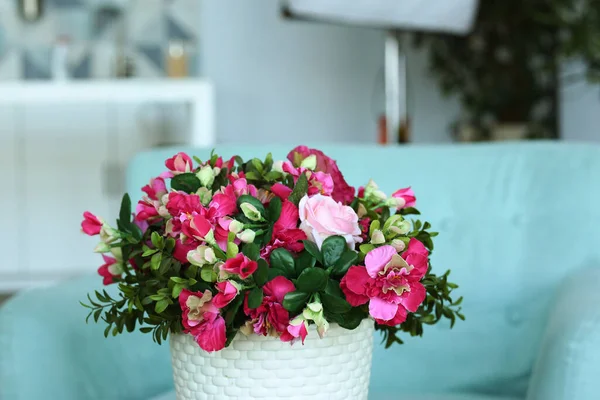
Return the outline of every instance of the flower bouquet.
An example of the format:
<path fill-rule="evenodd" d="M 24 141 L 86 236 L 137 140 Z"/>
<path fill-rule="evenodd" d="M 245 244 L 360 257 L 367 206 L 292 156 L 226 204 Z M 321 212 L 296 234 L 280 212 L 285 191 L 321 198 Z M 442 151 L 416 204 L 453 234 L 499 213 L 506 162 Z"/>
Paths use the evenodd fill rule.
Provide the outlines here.
<path fill-rule="evenodd" d="M 463 319 L 458 300 L 452 301 L 451 294 L 456 285 L 447 281 L 448 273 L 435 275 L 428 261 L 436 233 L 429 231 L 431 225 L 406 217 L 418 214 L 412 189 L 399 189 L 388 198 L 372 180 L 357 191 L 347 183 L 334 161 L 318 150 L 300 146 L 290 152 L 287 160 L 274 162 L 269 153 L 264 161 L 256 158 L 246 162 L 236 155 L 227 161 L 215 154 L 205 161 L 179 153 L 165 162 L 167 170 L 141 189 L 145 194 L 132 213 L 129 195 L 124 196 L 116 229 L 87 211 L 81 228 L 87 235 L 99 235 L 100 242 L 94 251 L 102 254 L 105 263 L 98 270 L 105 285 L 116 283 L 120 292 L 116 298 L 104 290 L 88 296 L 89 317 L 106 322 L 105 337 L 136 329 L 151 334 L 158 343 L 170 336 L 177 395 L 179 399 L 206 398 L 208 392 L 219 398 L 260 398 L 263 389 L 278 387 L 278 397 L 291 398 L 320 394 L 330 398 L 367 397 L 373 329 L 381 331 L 386 346 L 399 342 L 398 332 L 421 336 L 424 324 L 435 324 L 441 319 Z M 265 359 L 280 360 L 266 366 L 260 362 Z M 320 379 L 307 379 L 315 376 L 315 364 Z M 327 374 L 339 374 L 332 380 Z"/>

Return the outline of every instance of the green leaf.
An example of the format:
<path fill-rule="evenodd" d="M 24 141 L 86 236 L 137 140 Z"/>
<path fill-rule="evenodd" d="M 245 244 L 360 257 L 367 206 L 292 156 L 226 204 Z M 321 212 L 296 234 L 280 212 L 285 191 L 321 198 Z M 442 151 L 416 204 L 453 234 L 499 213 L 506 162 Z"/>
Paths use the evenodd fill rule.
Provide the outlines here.
<path fill-rule="evenodd" d="M 341 236 L 331 236 L 325 239 L 321 247 L 321 252 L 323 256 L 323 262 L 326 267 L 333 267 L 335 264 L 341 257 L 344 252 L 348 247 L 345 239 Z"/>
<path fill-rule="evenodd" d="M 171 189 L 176 190 L 182 191 L 188 193 L 194 193 L 202 186 L 201 182 L 197 176 L 193 173 L 182 173 L 184 174 L 175 175 L 171 180 Z"/>
<path fill-rule="evenodd" d="M 249 292 L 248 299 L 248 307 L 251 309 L 255 309 L 259 307 L 262 303 L 263 299 L 263 290 L 260 288 L 256 287 Z"/>
<path fill-rule="evenodd" d="M 265 214 L 265 210 L 264 206 L 259 199 L 256 198 L 250 195 L 242 195 L 237 199 L 237 203 L 238 207 L 242 204 L 244 203 L 248 203 L 255 207 L 260 213 L 264 218 Z"/>
<path fill-rule="evenodd" d="M 185 285 L 181 284 L 176 284 L 173 286 L 172 293 L 172 297 L 174 298 L 178 298 L 180 294 L 185 287 Z"/>
<path fill-rule="evenodd" d="M 286 277 L 290 278 L 295 276 L 294 259 L 290 252 L 282 248 L 279 248 L 272 251 L 270 257 L 270 262 L 271 268 L 279 269 L 283 272 Z"/>
<path fill-rule="evenodd" d="M 147 257 L 152 255 L 158 252 L 160 250 L 156 249 L 151 249 L 149 248 L 142 253 L 142 257 Z"/>
<path fill-rule="evenodd" d="M 342 291 L 339 286 L 339 282 L 333 279 L 329 279 L 327 283 L 327 285 L 325 289 L 325 293 L 330 294 L 330 295 L 344 298 L 345 297 Z"/>
<path fill-rule="evenodd" d="M 299 256 L 295 258 L 295 272 L 298 277 L 304 269 L 314 267 L 316 263 L 316 259 L 307 251 L 302 251 Z"/>
<path fill-rule="evenodd" d="M 311 293 L 318 292 L 325 289 L 328 279 L 327 274 L 324 269 L 318 268 L 307 268 L 301 273 L 296 282 L 296 289 L 302 292 Z"/>
<path fill-rule="evenodd" d="M 255 158 L 251 160 L 251 162 L 255 169 L 261 174 L 264 172 L 264 167 L 260 159 Z"/>
<path fill-rule="evenodd" d="M 265 285 L 268 279 L 268 272 L 269 270 L 267 262 L 263 259 L 259 259 L 258 262 L 258 267 L 256 271 L 254 272 L 253 276 L 254 282 L 255 282 L 257 286 L 261 287 Z"/>
<path fill-rule="evenodd" d="M 200 275 L 202 280 L 209 283 L 216 282 L 217 278 L 217 275 L 212 266 L 205 266 L 203 267 L 202 267 Z"/>
<path fill-rule="evenodd" d="M 251 260 L 256 261 L 259 259 L 260 255 L 260 249 L 258 245 L 254 243 L 247 243 L 249 244 L 244 244 L 242 247 L 242 253 Z"/>
<path fill-rule="evenodd" d="M 268 153 L 265 159 L 264 165 L 264 169 L 267 171 L 270 171 L 273 165 L 273 157 L 271 153 Z"/>
<path fill-rule="evenodd" d="M 245 173 L 245 176 L 247 180 L 259 180 L 260 178 L 259 174 L 256 172 L 250 171 Z"/>
<path fill-rule="evenodd" d="M 155 305 L 155 312 L 160 313 L 161 313 L 166 310 L 166 309 L 169 305 L 169 303 L 167 299 L 165 299 L 158 301 Z"/>
<path fill-rule="evenodd" d="M 151 259 L 151 269 L 154 270 L 158 270 L 160 266 L 162 259 L 162 253 L 157 253 L 153 255 Z"/>
<path fill-rule="evenodd" d="M 343 314 L 349 312 L 352 308 L 351 306 L 345 299 L 325 293 L 320 294 L 321 301 L 324 307 L 324 309 L 331 313 L 339 314 Z"/>
<path fill-rule="evenodd" d="M 347 329 L 352 330 L 359 326 L 363 319 L 367 317 L 366 313 L 359 308 L 352 308 L 349 312 L 342 314 L 328 314 L 333 321 L 338 323 L 341 327 Z"/>
<path fill-rule="evenodd" d="M 310 293 L 306 293 L 298 291 L 294 291 L 286 294 L 283 301 L 283 307 L 291 313 L 296 314 L 304 308 L 306 304 L 310 297 Z"/>
<path fill-rule="evenodd" d="M 282 270 L 274 268 L 269 268 L 268 271 L 268 282 L 278 276 L 284 276 L 285 278 L 285 274 Z"/>
<path fill-rule="evenodd" d="M 273 223 L 275 223 L 279 218 L 281 213 L 282 205 L 281 199 L 278 197 L 274 197 L 270 202 L 265 216 L 267 220 Z"/>
<path fill-rule="evenodd" d="M 157 232 L 152 232 L 151 237 L 151 241 L 152 243 L 157 249 L 162 250 L 164 247 L 164 241 L 162 236 Z"/>
<path fill-rule="evenodd" d="M 420 215 L 420 213 L 416 208 L 412 207 L 407 207 L 409 208 L 403 208 L 398 212 L 402 215 Z"/>
<path fill-rule="evenodd" d="M 176 283 L 184 284 L 188 282 L 188 280 L 184 278 L 178 277 L 171 277 L 170 280 Z"/>
<path fill-rule="evenodd" d="M 132 213 L 131 206 L 131 200 L 129 194 L 125 193 L 122 199 L 119 216 L 119 225 L 128 228 L 131 222 Z M 121 226 L 118 227 L 121 228 Z M 124 229 L 127 230 L 129 229 Z"/>
<path fill-rule="evenodd" d="M 321 252 L 318 247 L 315 243 L 308 240 L 303 240 L 304 248 L 304 249 L 310 254 L 318 261 L 322 264 L 323 262 L 323 258 Z"/>
<path fill-rule="evenodd" d="M 334 275 L 341 276 L 345 275 L 349 268 L 357 261 L 358 257 L 358 253 L 351 250 L 348 250 L 343 253 L 339 259 L 335 264 L 331 272 Z"/>
<path fill-rule="evenodd" d="M 149 333 L 155 328 L 149 327 L 142 327 L 138 329 L 141 331 L 139 332 L 145 333 Z"/>
<path fill-rule="evenodd" d="M 227 311 L 225 315 L 225 319 L 226 325 L 230 325 L 232 324 L 239 309 L 243 302 L 245 296 L 244 293 L 240 293 L 229 305 Z"/>
<path fill-rule="evenodd" d="M 136 243 L 140 242 L 143 237 L 143 233 L 140 228 L 140 227 L 135 224 L 136 223 L 131 223 L 129 227 L 130 227 L 130 229 L 132 236 Z"/>
<path fill-rule="evenodd" d="M 165 246 L 165 250 L 170 253 L 172 252 L 175 246 L 176 242 L 174 238 L 170 237 L 166 240 Z"/>
<path fill-rule="evenodd" d="M 295 205 L 298 205 L 300 201 L 306 194 L 308 190 L 308 181 L 306 176 L 303 172 L 297 180 L 293 190 L 288 199 Z"/>
<path fill-rule="evenodd" d="M 264 177 L 266 181 L 272 182 L 277 181 L 281 179 L 283 175 L 281 172 L 275 171 L 269 171 Z"/>
<path fill-rule="evenodd" d="M 375 246 L 371 244 L 363 244 L 359 246 L 359 248 L 361 253 L 366 255 L 368 253 L 375 248 Z"/>

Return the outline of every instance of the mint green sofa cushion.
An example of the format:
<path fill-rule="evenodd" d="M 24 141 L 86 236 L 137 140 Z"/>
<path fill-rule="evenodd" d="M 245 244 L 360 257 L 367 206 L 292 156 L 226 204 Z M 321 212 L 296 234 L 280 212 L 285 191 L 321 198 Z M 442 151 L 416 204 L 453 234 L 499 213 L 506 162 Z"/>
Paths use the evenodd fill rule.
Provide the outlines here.
<path fill-rule="evenodd" d="M 446 323 L 427 328 L 423 338 L 406 338 L 405 345 L 386 350 L 377 345 L 374 353 L 371 386 L 372 399 L 410 397 L 414 394 L 502 396 L 524 399 L 532 378 L 532 369 L 551 345 L 542 345 L 549 317 L 567 280 L 583 268 L 600 266 L 598 222 L 600 218 L 600 146 L 539 142 L 477 145 L 388 147 L 331 145 L 318 146 L 338 161 L 349 182 L 357 186 L 365 184 L 371 176 L 387 193 L 411 184 L 417 196 L 417 204 L 424 217 L 440 232 L 432 258 L 433 268 L 439 272 L 452 269 L 452 280 L 460 284 L 459 294 L 464 296 L 463 310 L 468 320 L 458 323 L 451 331 Z M 104 340 L 101 328 L 83 324 L 76 299 L 93 284 L 87 279 L 85 285 L 73 284 L 77 289 L 32 292 L 32 300 L 23 294 L 0 310 L 0 343 L 5 350 L 8 336 L 12 349 L 8 356 L 0 352 L 0 395 L 18 393 L 18 387 L 35 380 L 37 389 L 27 389 L 27 395 L 7 399 L 35 399 L 34 393 L 64 393 L 61 399 L 149 398 L 148 392 L 158 395 L 172 388 L 167 346 L 155 346 L 150 337 L 126 336 Z M 135 156 L 128 171 L 128 186 L 132 198 L 139 198 L 141 186 L 164 169 L 163 161 L 181 149 L 206 160 L 210 150 L 170 148 L 149 151 Z M 532 400 L 582 400 L 598 398 L 595 392 L 584 390 L 576 397 L 568 397 L 557 391 L 543 391 L 548 382 L 566 371 L 564 357 L 550 357 L 552 364 L 547 370 L 536 365 L 536 390 L 529 393 Z M 578 336 L 544 340 L 553 344 L 565 339 L 580 346 L 585 357 L 585 371 L 578 372 L 576 364 L 567 371 L 589 383 L 589 376 L 600 376 L 600 365 L 596 362 L 600 349 L 589 346 L 593 339 L 577 342 Z M 267 146 L 221 146 L 216 150 L 224 156 L 238 154 L 246 158 L 265 155 Z M 595 315 L 589 310 L 571 316 L 577 323 L 585 325 Z M 268 146 L 276 158 L 283 158 L 291 146 Z M 51 303 L 50 296 L 62 296 L 55 307 L 32 310 L 38 304 Z M 86 346 L 89 353 L 69 354 L 80 351 L 73 343 Z M 84 376 L 84 383 L 74 383 L 71 377 Z M 38 322 L 31 314 L 46 313 Z M 548 393 L 548 397 L 536 398 L 534 393 Z M 93 382 L 112 382 L 101 386 Z"/>

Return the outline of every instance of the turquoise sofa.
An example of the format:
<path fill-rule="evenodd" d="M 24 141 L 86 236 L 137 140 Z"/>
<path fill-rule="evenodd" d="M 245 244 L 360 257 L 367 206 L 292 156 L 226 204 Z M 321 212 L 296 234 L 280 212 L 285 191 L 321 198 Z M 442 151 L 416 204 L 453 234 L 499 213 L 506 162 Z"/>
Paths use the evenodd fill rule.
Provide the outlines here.
<path fill-rule="evenodd" d="M 600 146 L 541 142 L 506 144 L 386 147 L 330 145 L 320 147 L 337 160 L 350 183 L 359 186 L 373 177 L 387 193 L 412 184 L 419 209 L 440 233 L 431 261 L 438 272 L 452 269 L 452 279 L 461 285 L 457 292 L 464 297 L 463 310 L 467 319 L 450 330 L 447 323 L 427 328 L 423 338 L 406 337 L 405 344 L 387 350 L 377 344 L 374 355 L 371 383 L 371 399 L 476 399 L 585 400 L 600 399 L 598 384 L 600 373 Z M 19 293 L 0 309 L 0 400 L 72 400 L 149 399 L 172 391 L 168 346 L 155 346 L 150 337 L 137 333 L 104 340 L 102 326 L 84 323 L 85 311 L 78 303 L 88 291 L 101 287 L 101 278 L 91 275 L 56 286 Z M 130 192 L 135 199 L 146 181 L 163 170 L 163 161 L 177 149 L 161 149 L 138 154 L 131 163 L 127 177 Z M 222 155 L 264 156 L 269 148 L 276 158 L 283 158 L 291 146 L 222 146 L 217 149 Z M 179 149 L 206 159 L 209 150 Z"/>

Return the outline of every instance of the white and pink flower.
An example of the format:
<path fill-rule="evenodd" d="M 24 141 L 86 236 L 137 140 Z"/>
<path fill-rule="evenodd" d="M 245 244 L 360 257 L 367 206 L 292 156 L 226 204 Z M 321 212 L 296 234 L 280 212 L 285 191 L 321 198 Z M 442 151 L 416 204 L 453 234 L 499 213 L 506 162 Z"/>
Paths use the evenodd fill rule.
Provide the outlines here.
<path fill-rule="evenodd" d="M 352 266 L 341 280 L 340 287 L 344 293 L 348 302 L 353 306 L 358 306 L 369 302 L 369 313 L 379 324 L 388 325 L 397 325 L 405 321 L 408 312 L 415 312 L 426 297 L 425 287 L 420 282 L 427 271 L 428 265 L 428 252 L 424 245 L 412 237 L 405 252 L 400 256 L 394 247 L 387 245 L 371 250 L 365 257 L 365 266 Z"/>

